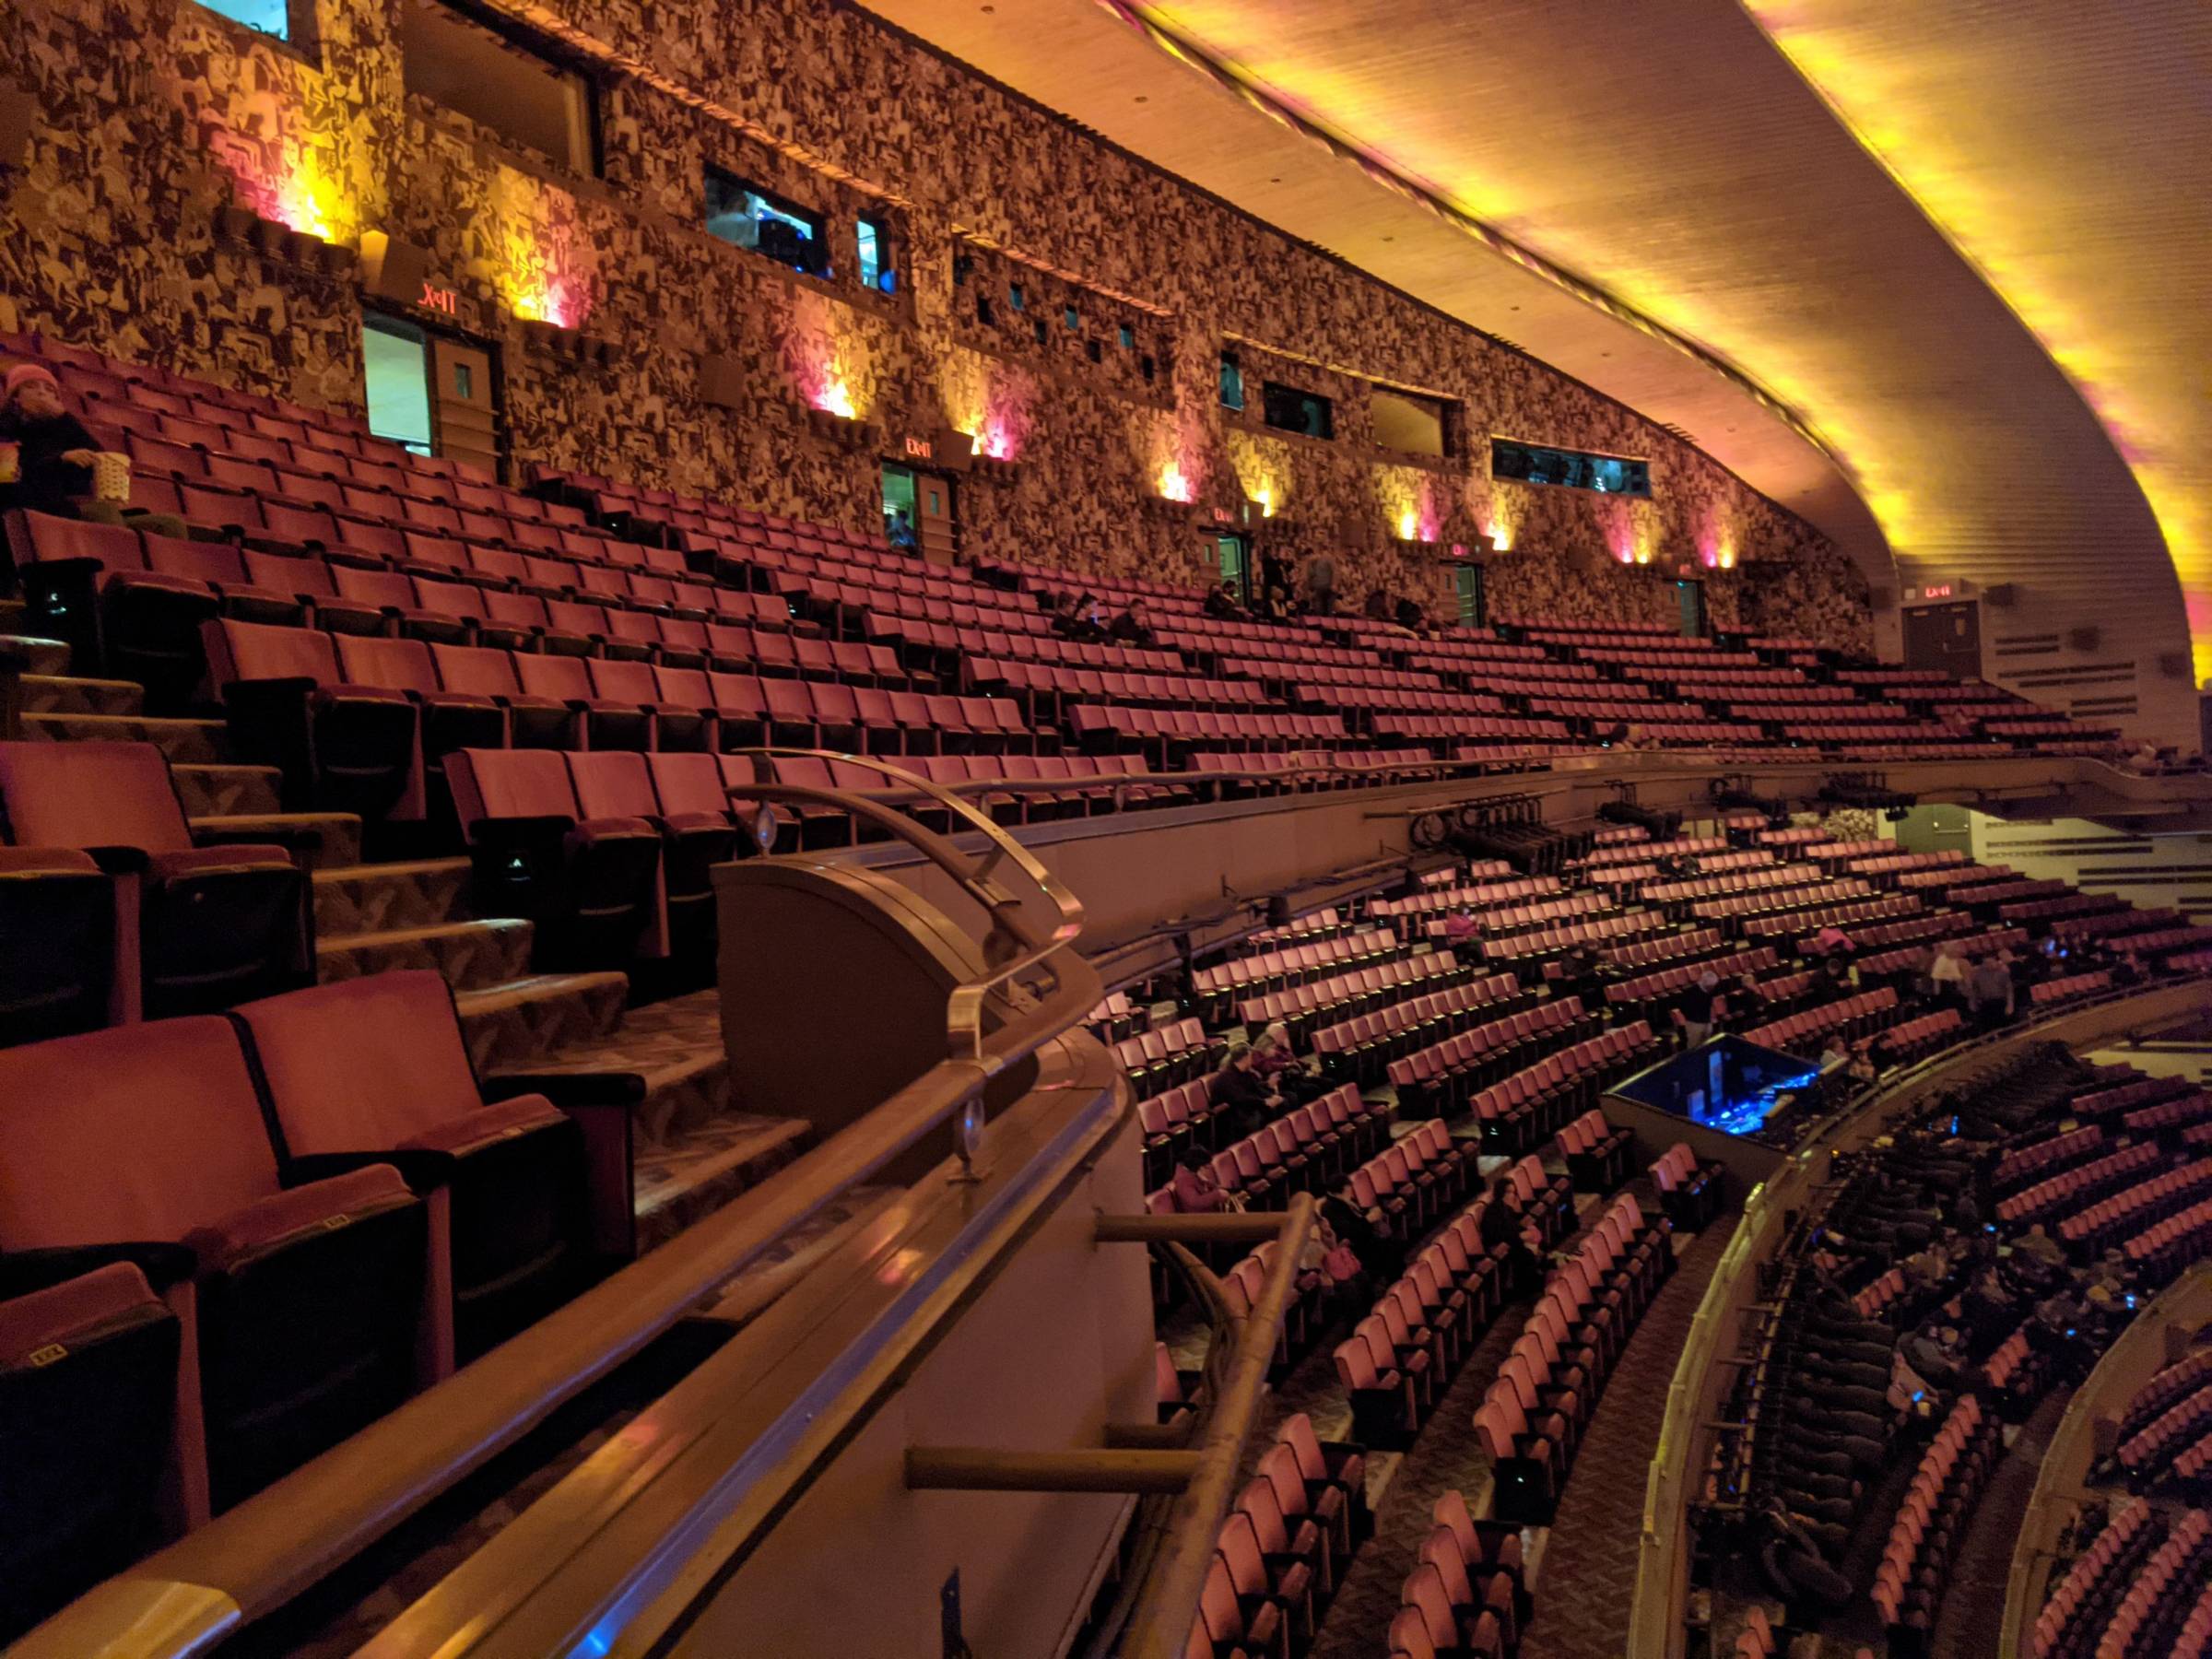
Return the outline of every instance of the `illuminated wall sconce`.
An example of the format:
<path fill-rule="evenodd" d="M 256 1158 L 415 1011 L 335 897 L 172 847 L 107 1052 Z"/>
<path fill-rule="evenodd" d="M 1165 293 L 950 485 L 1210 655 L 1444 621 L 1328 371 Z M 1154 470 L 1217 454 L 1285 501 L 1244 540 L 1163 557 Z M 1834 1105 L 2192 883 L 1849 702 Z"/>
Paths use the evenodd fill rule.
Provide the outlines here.
<path fill-rule="evenodd" d="M 1179 506 L 1188 506 L 1195 500 L 1196 488 L 1177 464 L 1170 463 L 1162 467 L 1158 483 L 1158 494 L 1160 499 Z"/>
<path fill-rule="evenodd" d="M 265 257 L 307 274 L 329 276 L 344 273 L 354 264 L 353 251 L 261 216 L 247 207 L 232 203 L 217 207 L 212 227 L 218 239 L 254 249 Z"/>
<path fill-rule="evenodd" d="M 808 428 L 815 436 L 837 448 L 849 452 L 879 449 L 883 441 L 881 429 L 850 413 L 840 413 L 836 408 L 810 406 L 805 410 Z"/>
<path fill-rule="evenodd" d="M 1492 526 L 1487 533 L 1490 548 L 1493 552 L 1504 552 L 1510 550 L 1512 543 L 1510 532 L 1502 526 Z"/>
<path fill-rule="evenodd" d="M 586 337 L 580 330 L 563 328 L 545 321 L 524 319 L 519 322 L 525 347 L 561 359 L 604 368 L 611 362 L 614 348 L 608 340 Z"/>

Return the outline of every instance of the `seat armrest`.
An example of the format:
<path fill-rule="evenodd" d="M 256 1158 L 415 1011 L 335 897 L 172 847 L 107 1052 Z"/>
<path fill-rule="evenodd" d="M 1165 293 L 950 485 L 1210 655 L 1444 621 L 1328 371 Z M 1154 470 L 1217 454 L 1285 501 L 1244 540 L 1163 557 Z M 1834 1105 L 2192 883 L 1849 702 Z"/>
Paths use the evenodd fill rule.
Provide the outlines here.
<path fill-rule="evenodd" d="M 411 1190 L 419 1195 L 451 1183 L 456 1161 L 452 1154 L 429 1149 L 411 1148 L 310 1154 L 288 1159 L 281 1173 L 284 1186 L 296 1187 L 382 1164 L 394 1169 Z"/>
<path fill-rule="evenodd" d="M 197 1270 L 197 1253 L 186 1245 L 162 1241 L 125 1241 L 12 1251 L 0 1255 L 0 1300 L 30 1294 L 113 1264 L 126 1263 L 139 1267 L 156 1292 L 192 1278 Z"/>

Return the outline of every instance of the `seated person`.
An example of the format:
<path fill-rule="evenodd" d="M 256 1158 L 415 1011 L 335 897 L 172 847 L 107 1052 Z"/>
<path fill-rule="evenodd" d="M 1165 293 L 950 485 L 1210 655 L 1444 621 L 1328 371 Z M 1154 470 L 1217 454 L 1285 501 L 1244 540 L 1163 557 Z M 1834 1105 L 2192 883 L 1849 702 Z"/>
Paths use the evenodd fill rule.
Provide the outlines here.
<path fill-rule="evenodd" d="M 1202 1147 L 1193 1145 L 1183 1149 L 1171 1184 L 1177 1212 L 1191 1214 L 1213 1213 L 1229 1207 L 1229 1198 L 1213 1171 L 1210 1155 Z"/>
<path fill-rule="evenodd" d="M 1244 616 L 1231 583 L 1225 582 L 1207 593 L 1203 606 L 1204 615 L 1216 619 L 1235 619 Z"/>
<path fill-rule="evenodd" d="M 1377 588 L 1370 591 L 1364 604 L 1364 615 L 1371 619 L 1386 622 L 1393 619 L 1393 602 L 1387 589 Z"/>
<path fill-rule="evenodd" d="M 103 523 L 121 524 L 181 537 L 188 533 L 186 523 L 176 515 L 136 512 L 119 502 L 94 499 L 93 467 L 100 447 L 84 425 L 65 408 L 58 382 L 50 371 L 36 363 L 17 363 L 5 376 L 5 402 L 0 404 L 0 450 L 12 445 L 15 460 L 13 481 L 0 483 L 0 510 L 19 509 Z"/>
<path fill-rule="evenodd" d="M 1107 629 L 1107 637 L 1114 642 L 1149 649 L 1157 645 L 1156 636 L 1145 619 L 1138 604 L 1133 603 L 1113 618 Z"/>

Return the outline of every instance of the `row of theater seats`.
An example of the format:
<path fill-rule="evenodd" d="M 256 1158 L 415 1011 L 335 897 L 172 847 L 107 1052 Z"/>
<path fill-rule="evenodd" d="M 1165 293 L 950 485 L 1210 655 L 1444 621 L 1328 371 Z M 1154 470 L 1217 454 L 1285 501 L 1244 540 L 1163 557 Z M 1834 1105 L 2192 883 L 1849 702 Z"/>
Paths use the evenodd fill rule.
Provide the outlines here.
<path fill-rule="evenodd" d="M 324 416 L 239 411 L 235 395 L 112 361 L 67 362 L 65 347 L 23 337 L 11 347 L 61 363 L 65 383 L 93 419 L 107 416 L 121 441 L 141 447 L 142 506 L 186 512 L 210 524 L 245 527 L 273 500 L 379 522 L 406 523 L 495 545 L 571 547 L 564 534 L 584 542 L 592 533 L 566 520 L 571 512 L 468 477 L 463 470 L 382 445 Z M 709 569 L 731 556 L 744 569 L 759 554 L 839 555 L 864 568 L 883 563 L 888 550 L 819 525 L 778 533 L 762 517 L 661 492 L 542 475 L 541 492 L 582 502 L 627 535 L 689 550 Z M 1593 662 L 1627 676 L 1624 696 L 1650 685 L 1716 698 L 1796 689 L 1813 655 L 1760 646 L 1764 653 L 1720 651 L 1699 640 L 1652 650 L 1649 634 L 1628 627 L 1608 630 L 1533 630 L 1547 650 L 1580 662 L 1536 657 L 1566 684 L 1587 680 Z M 1422 646 L 1419 655 L 1455 669 L 1495 661 L 1511 648 L 1491 641 L 1445 639 Z M 1218 626 L 1265 649 L 1295 647 L 1313 638 L 1307 629 L 1230 623 Z M 1155 586 L 1128 593 L 1195 624 L 1196 592 Z M 1951 691 L 1924 676 L 1851 675 L 1849 688 Z M 1364 646 L 1401 647 L 1400 638 L 1347 618 L 1335 624 L 1337 633 Z M 1066 584 L 1015 567 L 989 574 L 1016 590 Z M 182 491 L 217 485 L 224 500 L 188 502 Z M 1992 690 L 1980 693 L 1992 709 L 2029 707 Z M 2062 733 L 2077 729 L 2045 716 L 2038 723 Z M 1867 703 L 1874 717 L 1892 711 L 1892 705 Z"/>
<path fill-rule="evenodd" d="M 1248 1034 L 1259 1034 L 1271 1023 L 1281 1022 L 1295 1048 L 1311 1047 L 1319 1030 L 1389 1006 L 1408 994 L 1431 993 L 1467 982 L 1472 971 L 1462 967 L 1452 951 L 1443 950 L 1383 961 L 1376 966 L 1240 1001 L 1235 1011 Z"/>
<path fill-rule="evenodd" d="M 1332 1351 L 1332 1363 L 1351 1408 L 1355 1433 L 1362 1444 L 1395 1448 L 1410 1446 L 1452 1381 L 1452 1374 L 1501 1306 L 1520 1290 L 1506 1280 L 1512 1254 L 1507 1244 L 1484 1244 L 1484 1212 L 1493 1200 L 1481 1198 L 1451 1215 L 1408 1260 L 1409 1271 L 1387 1288 Z M 1547 1177 L 1516 1167 L 1515 1191 L 1524 1194 L 1519 1229 L 1529 1249 L 1546 1248 L 1561 1225 Z M 1401 1239 L 1422 1237 L 1429 1231 L 1409 1202 L 1394 1214 L 1387 1199 L 1371 1211 L 1378 1218 L 1391 1215 Z"/>
<path fill-rule="evenodd" d="M 434 972 L 405 971 L 288 993 L 218 1015 L 165 1019 L 0 1050 L 0 1584 L 12 1615 L 35 1618 L 159 1537 L 198 1524 L 337 1441 L 582 1288 L 618 1244 L 597 1230 L 610 1189 L 627 1205 L 627 1163 L 619 1134 L 594 1133 L 536 1095 L 487 1102 L 466 1059 L 450 991 Z"/>
<path fill-rule="evenodd" d="M 2119 1512 L 2075 1562 L 2041 1613 L 2034 1632 L 2033 1659 L 2146 1659 L 2201 1652 L 2212 1629 L 2212 1516 L 2198 1509 L 2187 1509 L 2170 1520 L 2139 1499 Z"/>
<path fill-rule="evenodd" d="M 1645 1218 L 1632 1194 L 1621 1194 L 1572 1253 L 1555 1269 L 1527 1324 L 1475 1415 L 1477 1436 L 1494 1471 L 1493 1511 L 1503 1520 L 1541 1524 L 1549 1523 L 1579 1443 L 1633 1330 L 1674 1265 L 1670 1222 Z"/>
<path fill-rule="evenodd" d="M 1506 1011 L 1388 1063 L 1384 1072 L 1407 1113 L 1449 1116 L 1473 1111 L 1476 1095 L 1540 1062 L 1537 1056 L 1595 1038 L 1603 1028 L 1598 1017 L 1584 1012 L 1580 997 L 1543 999 L 1512 1012 L 1516 1003 L 1528 1001 L 1517 994 L 1503 999 Z M 1532 1112 L 1524 1138 L 1530 1145 L 1558 1126 L 1538 1121 Z M 1493 976 L 1481 985 L 1512 982 L 1512 976 Z M 1488 1005 L 1479 1005 L 1468 1013 L 1488 1012 Z"/>
<path fill-rule="evenodd" d="M 1418 1547 L 1418 1563 L 1402 1583 L 1399 1606 L 1389 1625 L 1385 1641 L 1391 1659 L 1508 1659 L 1517 1652 L 1534 1608 L 1519 1530 L 1506 1524 L 1473 1519 L 1460 1492 L 1449 1489 L 1437 1500 L 1431 1512 L 1432 1528 Z"/>
<path fill-rule="evenodd" d="M 1648 1174 L 1660 1197 L 1663 1210 L 1674 1226 L 1688 1233 L 1700 1230 L 1719 1216 L 1725 1204 L 1725 1167 L 1715 1161 L 1700 1161 L 1688 1144 L 1677 1142 L 1648 1167 Z"/>
<path fill-rule="evenodd" d="M 163 756 L 149 744 L 96 741 L 61 743 L 0 742 L 0 808 L 8 844 L 0 845 L 0 1046 L 147 1018 L 218 1010 L 234 1002 L 306 983 L 313 978 L 312 922 L 306 875 L 288 847 L 265 841 L 201 844 L 193 832 Z"/>
<path fill-rule="evenodd" d="M 1892 1639 L 1891 1651 L 1921 1651 L 1932 1634 L 1953 1560 L 2003 1448 L 1998 1419 L 1983 1412 L 1977 1396 L 1963 1395 L 1952 1408 L 1923 1458 L 1889 1531 L 1875 1577 L 1872 1598 L 1888 1628 L 1905 1634 Z"/>
<path fill-rule="evenodd" d="M 1391 1077 L 1399 1058 L 1437 1047 L 1443 1033 L 1463 1032 L 1479 1046 L 1487 1041 L 1504 1047 L 1522 1041 L 1512 1028 L 1515 1021 L 1532 1019 L 1539 1004 L 1509 973 L 1475 980 L 1472 969 L 1460 967 L 1453 953 L 1445 949 L 1411 959 L 1418 963 L 1440 963 L 1433 979 L 1447 988 L 1427 991 L 1310 1031 L 1310 1047 L 1327 1074 L 1371 1086 Z"/>
<path fill-rule="evenodd" d="M 1172 1192 L 1161 1195 L 1186 1151 L 1194 1147 L 1213 1156 L 1224 1148 L 1224 1137 L 1208 1098 L 1208 1081 L 1198 1079 L 1137 1103 L 1138 1124 L 1145 1136 L 1147 1187 L 1162 1206 L 1173 1205 Z M 1354 1088 L 1336 1088 L 1308 1105 L 1287 1112 L 1283 1119 L 1300 1143 L 1334 1135 L 1347 1156 L 1363 1159 L 1374 1155 L 1389 1134 L 1390 1112 L 1386 1102 L 1365 1100 Z"/>

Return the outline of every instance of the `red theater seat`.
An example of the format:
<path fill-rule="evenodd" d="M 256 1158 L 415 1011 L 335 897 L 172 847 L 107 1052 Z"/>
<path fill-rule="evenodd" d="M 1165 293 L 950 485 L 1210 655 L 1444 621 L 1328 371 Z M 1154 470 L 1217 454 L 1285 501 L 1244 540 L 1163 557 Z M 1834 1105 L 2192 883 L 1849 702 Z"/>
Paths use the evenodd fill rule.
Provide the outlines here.
<path fill-rule="evenodd" d="M 163 1471 L 172 1445 L 171 1423 L 178 1397 L 181 1325 L 136 1265 L 117 1261 L 72 1272 L 78 1252 L 31 1253 L 0 1261 L 0 1641 L 5 1641 L 105 1575 L 122 1569 L 156 1539 Z"/>
<path fill-rule="evenodd" d="M 164 759 L 151 744 L 91 741 L 0 743 L 0 798 L 14 836 L 29 847 L 78 850 L 91 854 L 116 879 L 110 939 L 124 994 L 118 1010 L 128 1018 L 141 1007 L 150 1017 L 212 1010 L 311 980 L 312 957 L 306 878 L 282 846 L 261 844 L 196 847 Z M 122 966 L 135 961 L 135 982 Z"/>
<path fill-rule="evenodd" d="M 0 1046 L 97 1029 L 119 1011 L 114 996 L 119 978 L 135 982 L 135 963 L 118 963 L 114 883 L 85 851 L 65 848 L 0 847 Z"/>
<path fill-rule="evenodd" d="M 462 749 L 447 758 L 447 777 L 458 818 L 475 863 L 477 902 L 495 913 L 527 917 L 536 925 L 535 958 L 543 968 L 606 968 L 623 965 L 644 945 L 649 955 L 665 948 L 659 923 L 661 835 L 651 821 L 640 817 L 586 818 L 563 755 L 547 750 Z"/>
<path fill-rule="evenodd" d="M 0 1051 L 0 1259 L 25 1251 L 96 1249 L 181 1276 L 170 1296 L 198 1368 L 178 1394 L 177 1435 L 188 1519 L 228 1505 L 321 1451 L 400 1401 L 419 1373 L 435 1377 L 450 1365 L 451 1335 L 441 1296 L 425 1296 L 445 1269 L 431 1247 L 428 1210 L 386 1161 L 280 1171 L 248 1064 L 229 1019 L 202 1017 L 158 1021 Z"/>
<path fill-rule="evenodd" d="M 435 971 L 387 971 L 246 1004 L 232 1012 L 260 1069 L 281 1155 L 289 1160 L 341 1154 L 429 1154 L 450 1194 L 453 1317 L 459 1357 L 465 1360 L 529 1323 L 580 1287 L 586 1269 L 583 1143 L 576 1124 L 540 1095 L 524 1095 L 487 1105 L 469 1065 L 451 991 Z M 613 1173 L 627 1187 L 626 1165 Z"/>
<path fill-rule="evenodd" d="M 624 750 L 569 754 L 567 760 L 581 812 L 587 820 L 638 818 L 652 824 L 661 835 L 664 915 L 670 955 L 712 963 L 716 936 L 714 898 L 710 875 L 712 866 L 735 856 L 736 832 L 723 802 L 699 811 L 667 808 L 656 792 L 654 778 L 660 770 L 688 759 L 719 777 L 717 757 L 704 753 L 666 752 L 647 756 Z M 696 793 L 705 773 L 693 772 L 687 794 Z"/>
<path fill-rule="evenodd" d="M 369 817 L 421 817 L 423 798 L 416 707 L 404 691 L 349 683 L 341 670 L 332 636 L 312 629 L 271 627 L 223 618 L 204 625 L 209 679 L 226 706 L 232 742 L 240 759 L 279 767 L 287 808 L 347 811 Z"/>

